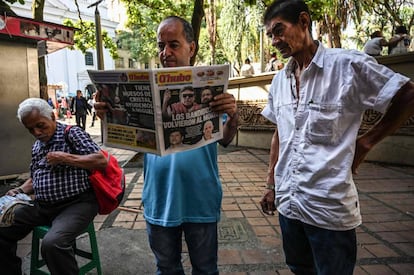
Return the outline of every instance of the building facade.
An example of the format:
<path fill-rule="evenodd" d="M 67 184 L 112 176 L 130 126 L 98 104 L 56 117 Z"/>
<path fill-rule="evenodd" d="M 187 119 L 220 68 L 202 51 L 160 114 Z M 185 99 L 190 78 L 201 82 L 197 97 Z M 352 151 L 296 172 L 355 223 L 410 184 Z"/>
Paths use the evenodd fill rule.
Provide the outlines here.
<path fill-rule="evenodd" d="M 78 50 L 73 50 L 66 48 L 55 52 L 45 55 L 46 70 L 49 90 L 54 90 L 57 96 L 75 96 L 78 89 L 84 92 L 85 97 L 90 93 L 89 87 L 93 87 L 88 75 L 87 70 L 98 69 L 97 58 L 97 53 L 95 49 L 88 49 L 85 54 Z M 78 10 L 74 1 L 62 0 L 45 0 L 44 11 L 44 20 L 52 23 L 63 24 L 64 19 L 70 19 L 75 22 L 79 20 Z M 107 31 L 110 37 L 115 38 L 116 30 L 120 25 L 119 21 L 114 21 L 118 18 L 122 18 L 122 16 L 110 16 L 109 11 L 122 12 L 122 9 L 114 9 L 114 5 L 118 5 L 119 1 L 106 0 L 98 4 L 98 9 L 100 16 L 102 30 Z M 96 0 L 78 0 L 80 15 L 83 21 L 90 21 L 95 22 L 95 7 L 88 8 L 88 6 L 96 2 Z M 33 0 L 26 0 L 24 5 L 21 5 L 17 2 L 11 6 L 13 11 L 19 16 L 33 18 L 31 9 Z M 108 50 L 103 49 L 104 69 L 115 69 L 115 63 Z"/>

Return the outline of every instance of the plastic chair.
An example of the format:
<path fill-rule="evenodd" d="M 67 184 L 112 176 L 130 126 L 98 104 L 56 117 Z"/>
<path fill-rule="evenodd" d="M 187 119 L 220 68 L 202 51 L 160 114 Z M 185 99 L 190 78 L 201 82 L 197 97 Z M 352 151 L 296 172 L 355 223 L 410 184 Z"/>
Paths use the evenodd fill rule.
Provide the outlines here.
<path fill-rule="evenodd" d="M 76 247 L 76 239 L 73 245 L 75 255 L 84 258 L 88 261 L 79 267 L 79 275 L 84 275 L 89 271 L 96 268 L 98 275 L 102 275 L 100 260 L 95 231 L 93 222 L 91 222 L 82 234 L 87 233 L 89 237 L 90 251 L 82 250 Z M 51 274 L 41 269 L 46 264 L 44 259 L 40 259 L 39 256 L 40 240 L 45 236 L 48 231 L 50 227 L 48 226 L 38 226 L 34 228 L 32 238 L 32 247 L 31 258 L 30 275 L 47 275 Z"/>

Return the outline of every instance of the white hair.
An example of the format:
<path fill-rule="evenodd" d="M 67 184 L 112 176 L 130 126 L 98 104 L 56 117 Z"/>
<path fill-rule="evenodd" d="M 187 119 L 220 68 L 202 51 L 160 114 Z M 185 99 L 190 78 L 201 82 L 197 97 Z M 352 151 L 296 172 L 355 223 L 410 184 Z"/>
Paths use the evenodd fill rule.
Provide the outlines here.
<path fill-rule="evenodd" d="M 29 115 L 35 110 L 39 111 L 40 115 L 43 117 L 47 118 L 52 119 L 53 111 L 52 107 L 43 99 L 39 98 L 27 98 L 19 104 L 19 107 L 17 111 L 17 117 L 21 123 L 22 119 Z"/>

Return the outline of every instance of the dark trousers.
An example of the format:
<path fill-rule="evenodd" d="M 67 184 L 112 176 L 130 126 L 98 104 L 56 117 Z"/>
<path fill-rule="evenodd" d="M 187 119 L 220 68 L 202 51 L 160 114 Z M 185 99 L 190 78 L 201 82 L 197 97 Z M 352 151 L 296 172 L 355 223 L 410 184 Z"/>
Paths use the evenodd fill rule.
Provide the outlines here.
<path fill-rule="evenodd" d="M 147 230 L 150 246 L 156 258 L 157 270 L 156 275 L 184 275 L 184 271 L 181 260 L 182 246 L 182 235 L 184 235 L 188 250 L 192 267 L 192 274 L 206 274 L 215 275 L 219 274 L 217 265 L 218 255 L 217 223 L 185 223 L 176 227 L 166 227 L 154 225 L 147 222 Z"/>
<path fill-rule="evenodd" d="M 86 127 L 86 116 L 88 115 L 84 114 L 76 114 L 76 122 L 77 126 L 81 127 L 84 131 Z"/>
<path fill-rule="evenodd" d="M 45 260 L 49 270 L 52 275 L 77 275 L 79 271 L 72 246 L 75 239 L 84 230 L 97 214 L 98 206 L 95 195 L 92 191 L 80 195 L 75 199 L 65 202 L 51 205 L 34 203 L 34 206 L 23 206 L 16 208 L 14 220 L 12 226 L 8 227 L 0 227 L 0 266 L 2 274 L 15 275 L 22 275 L 21 264 L 22 262 L 20 258 L 16 256 L 17 242 L 25 237 L 32 231 L 35 226 L 42 225 L 47 225 L 52 226 L 42 241 L 41 250 L 41 255 Z"/>
<path fill-rule="evenodd" d="M 91 126 L 94 126 L 94 122 L 96 119 L 96 112 L 92 112 L 92 121 Z"/>
<path fill-rule="evenodd" d="M 344 231 L 336 231 L 319 228 L 299 221 L 287 218 L 279 213 L 279 219 L 283 240 L 283 247 L 285 254 L 287 264 L 294 274 L 309 275 L 313 274 L 324 275 L 352 275 L 356 261 L 357 246 L 355 229 Z"/>

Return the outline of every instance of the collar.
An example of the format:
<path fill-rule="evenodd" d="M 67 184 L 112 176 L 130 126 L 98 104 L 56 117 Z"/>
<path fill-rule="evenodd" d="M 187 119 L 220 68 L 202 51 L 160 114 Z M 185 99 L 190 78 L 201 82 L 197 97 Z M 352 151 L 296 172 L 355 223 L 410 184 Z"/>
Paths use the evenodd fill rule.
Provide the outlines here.
<path fill-rule="evenodd" d="M 316 66 L 320 68 L 323 68 L 323 62 L 326 49 L 320 42 L 316 40 L 315 42 L 318 44 L 318 48 L 309 65 L 308 68 L 310 67 L 312 63 Z M 290 58 L 286 66 L 285 73 L 286 73 L 286 77 L 290 78 L 293 74 L 294 75 L 295 64 L 295 60 L 292 58 Z"/>

